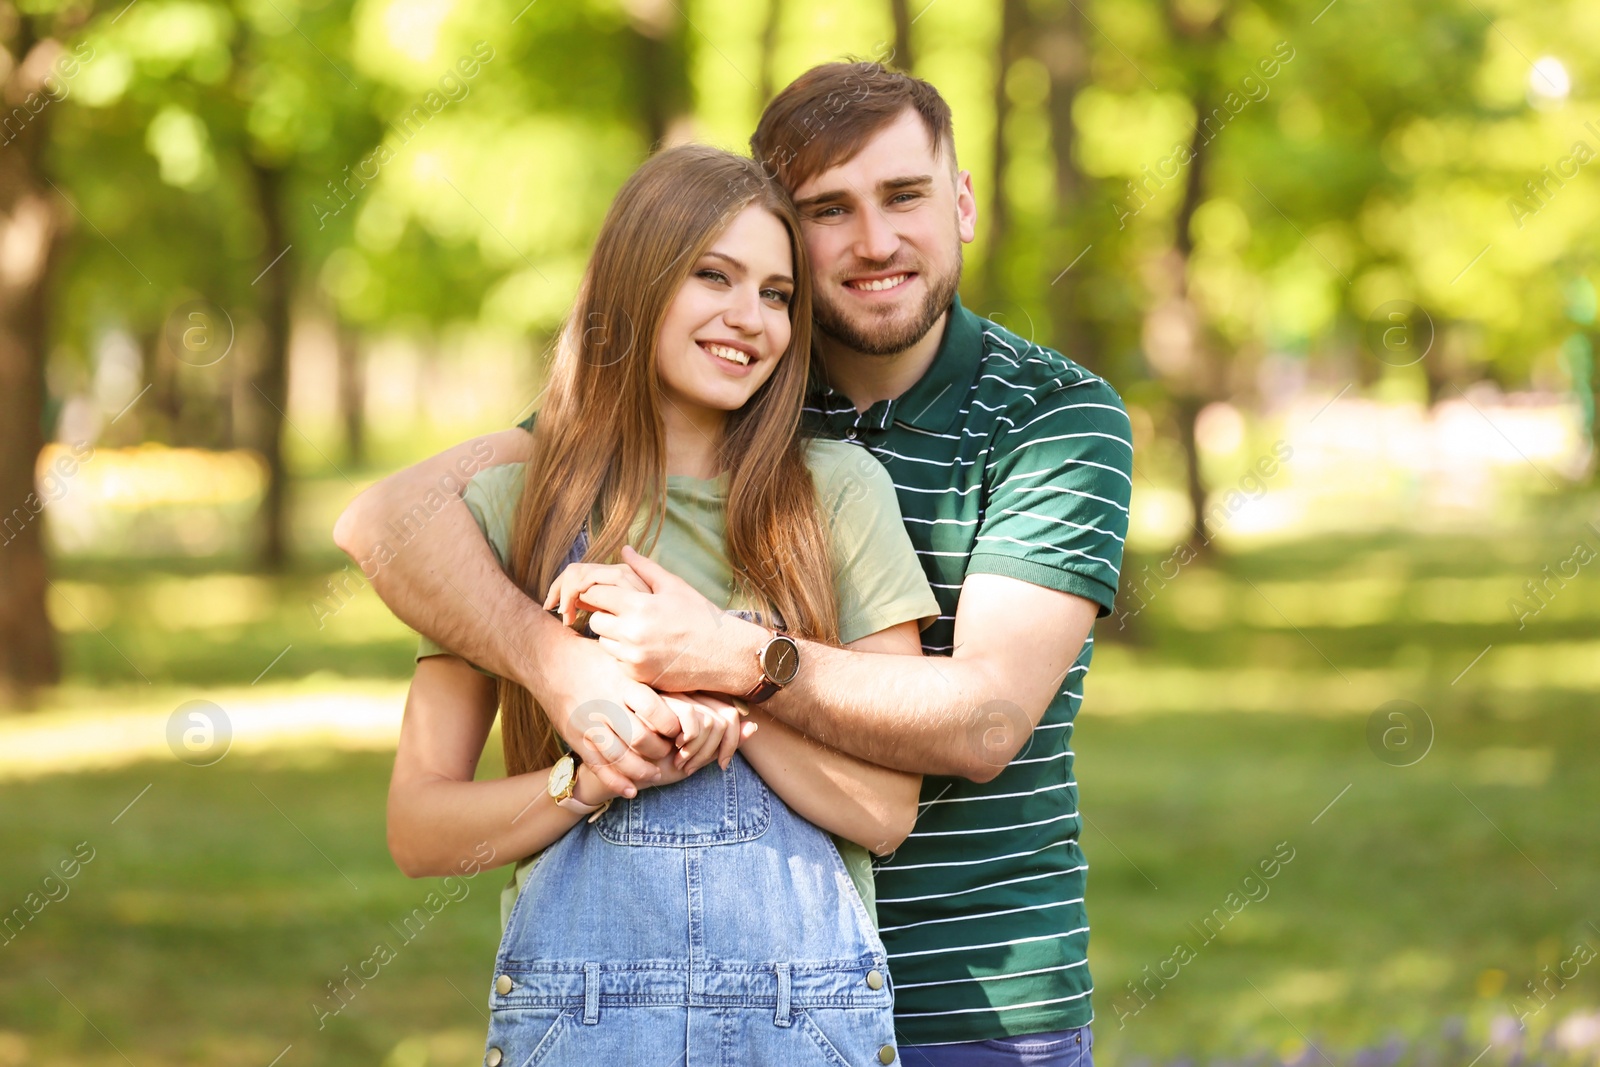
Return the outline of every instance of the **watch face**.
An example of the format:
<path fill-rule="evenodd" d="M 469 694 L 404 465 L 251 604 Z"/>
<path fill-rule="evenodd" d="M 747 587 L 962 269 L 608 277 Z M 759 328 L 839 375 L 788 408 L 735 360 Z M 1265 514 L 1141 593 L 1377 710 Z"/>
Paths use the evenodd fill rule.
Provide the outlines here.
<path fill-rule="evenodd" d="M 763 671 L 769 679 L 780 685 L 787 685 L 794 677 L 798 669 L 798 648 L 793 640 L 783 635 L 778 635 L 765 646 L 762 664 Z"/>
<path fill-rule="evenodd" d="M 568 794 L 575 774 L 575 767 L 574 762 L 570 756 L 564 756 L 552 767 L 548 781 L 548 791 L 550 796 L 558 799 Z"/>

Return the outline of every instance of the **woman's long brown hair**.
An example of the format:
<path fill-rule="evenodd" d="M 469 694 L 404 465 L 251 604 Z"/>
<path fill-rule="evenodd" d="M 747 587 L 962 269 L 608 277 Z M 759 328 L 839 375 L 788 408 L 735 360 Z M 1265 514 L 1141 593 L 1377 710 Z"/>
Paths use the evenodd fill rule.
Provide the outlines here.
<path fill-rule="evenodd" d="M 524 487 L 513 522 L 513 579 L 541 602 L 591 511 L 599 509 L 584 561 L 615 562 L 624 542 L 648 553 L 659 535 L 665 508 L 665 448 L 656 339 L 667 310 L 699 259 L 738 214 L 752 204 L 772 212 L 788 232 L 794 263 L 790 344 L 770 377 L 742 408 L 729 414 L 719 459 L 728 476 L 725 547 L 734 575 L 735 593 L 768 616 L 775 609 L 792 635 L 836 644 L 838 620 L 829 543 L 804 450 L 799 420 L 810 360 L 812 281 L 798 216 L 786 195 L 755 161 L 705 146 L 690 145 L 666 150 L 647 161 L 623 186 L 604 220 L 574 308 L 555 347 L 545 399 L 537 414 Z M 502 678 L 499 691 L 507 772 L 514 775 L 549 766 L 563 750 L 549 717 L 526 688 Z"/>

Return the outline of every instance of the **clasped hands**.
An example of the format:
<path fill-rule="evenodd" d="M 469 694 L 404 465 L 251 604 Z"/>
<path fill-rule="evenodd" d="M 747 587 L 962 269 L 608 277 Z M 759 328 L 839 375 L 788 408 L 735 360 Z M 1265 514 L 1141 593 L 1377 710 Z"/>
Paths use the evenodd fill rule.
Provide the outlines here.
<path fill-rule="evenodd" d="M 623 547 L 621 565 L 571 563 L 556 577 L 542 605 L 572 627 L 580 611 L 590 611 L 589 626 L 599 641 L 580 638 L 562 643 L 551 694 L 556 729 L 612 795 L 634 796 L 640 788 L 680 781 L 715 759 L 726 769 L 741 743 L 758 729 L 724 691 L 747 692 L 758 676 L 753 654 L 743 665 L 737 650 L 765 639 L 766 631 L 718 608 L 686 582 L 630 547 Z"/>

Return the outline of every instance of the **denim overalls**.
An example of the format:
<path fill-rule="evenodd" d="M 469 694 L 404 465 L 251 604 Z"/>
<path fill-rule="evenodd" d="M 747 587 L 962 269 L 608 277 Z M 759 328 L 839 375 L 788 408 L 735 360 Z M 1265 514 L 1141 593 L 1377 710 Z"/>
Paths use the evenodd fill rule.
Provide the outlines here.
<path fill-rule="evenodd" d="M 740 754 L 725 772 L 714 762 L 681 782 L 617 799 L 596 823 L 582 822 L 539 858 L 513 908 L 497 957 L 485 1064 L 489 1067 L 625 1067 L 788 1067 L 893 1064 L 892 993 L 883 946 L 830 838 L 773 794 Z"/>

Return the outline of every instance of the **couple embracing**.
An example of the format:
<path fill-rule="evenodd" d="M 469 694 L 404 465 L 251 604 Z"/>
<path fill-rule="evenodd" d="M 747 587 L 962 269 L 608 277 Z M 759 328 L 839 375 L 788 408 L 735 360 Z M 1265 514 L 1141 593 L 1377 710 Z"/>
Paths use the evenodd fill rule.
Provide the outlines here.
<path fill-rule="evenodd" d="M 803 1065 L 1090 1064 L 1085 878 L 1071 737 L 1093 648 L 1092 623 L 1113 608 L 1131 491 L 1130 424 L 1115 390 L 1074 362 L 970 312 L 956 294 L 977 217 L 971 179 L 956 163 L 949 108 L 932 85 L 874 63 L 830 63 L 809 70 L 771 101 L 751 141 L 753 160 L 699 145 L 661 151 L 627 180 L 604 221 L 574 307 L 556 345 L 542 405 L 526 423 L 442 454 L 370 488 L 341 517 L 335 539 L 358 560 L 441 483 L 461 490 L 373 579 L 386 604 L 425 636 L 406 708 L 389 800 L 390 851 L 409 876 L 445 875 L 483 853 L 518 860 L 502 898 L 503 935 L 490 981 L 486 1064 Z M 508 777 L 474 780 L 495 715 L 500 714 Z M 449 473 L 488 447 L 494 462 L 460 486 Z"/>

